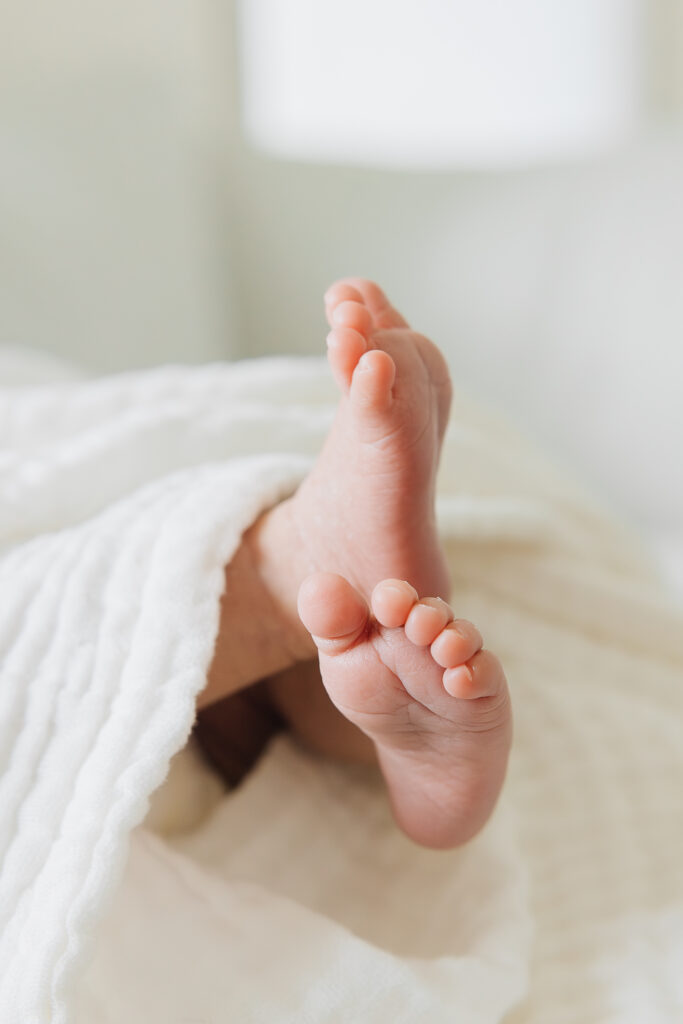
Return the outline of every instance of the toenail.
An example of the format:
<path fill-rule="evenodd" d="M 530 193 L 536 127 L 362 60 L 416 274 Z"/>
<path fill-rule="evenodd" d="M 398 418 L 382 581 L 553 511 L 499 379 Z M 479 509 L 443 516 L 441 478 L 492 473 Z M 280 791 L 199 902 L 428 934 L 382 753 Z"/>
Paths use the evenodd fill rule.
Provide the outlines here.
<path fill-rule="evenodd" d="M 479 649 L 483 648 L 484 641 L 482 636 L 478 629 L 472 624 L 461 620 L 461 624 L 455 628 L 459 636 L 463 638 L 468 644 Z"/>
<path fill-rule="evenodd" d="M 363 315 L 369 322 L 369 314 L 365 306 L 360 302 L 350 299 L 345 299 L 336 306 L 332 314 L 332 320 L 335 325 L 340 326 L 350 326 L 347 321 L 349 318 L 354 322 L 358 322 L 358 315 Z"/>
<path fill-rule="evenodd" d="M 340 292 L 345 294 L 348 290 L 348 286 L 338 282 L 329 287 L 324 294 L 324 301 L 329 304 L 339 298 Z"/>
<path fill-rule="evenodd" d="M 332 319 L 334 323 L 340 326 L 346 326 L 346 319 L 345 315 L 346 311 L 344 308 L 347 302 L 343 302 L 334 309 L 332 315 Z"/>
<path fill-rule="evenodd" d="M 443 677 L 443 684 L 445 689 L 451 696 L 458 697 L 459 695 L 457 691 L 472 684 L 473 680 L 473 675 L 471 670 L 468 665 L 463 664 L 446 670 Z"/>
<path fill-rule="evenodd" d="M 381 585 L 382 592 L 389 591 L 403 596 L 405 592 L 403 588 L 400 583 L 395 584 L 391 583 L 385 583 Z"/>

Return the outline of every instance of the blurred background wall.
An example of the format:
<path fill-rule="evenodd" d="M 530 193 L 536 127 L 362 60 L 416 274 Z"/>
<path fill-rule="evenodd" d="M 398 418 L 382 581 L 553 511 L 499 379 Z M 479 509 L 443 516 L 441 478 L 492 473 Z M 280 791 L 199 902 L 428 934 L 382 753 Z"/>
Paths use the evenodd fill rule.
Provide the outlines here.
<path fill-rule="evenodd" d="M 120 0 L 116 5 L 72 0 L 53 5 L 3 0 L 0 29 L 0 343 L 39 348 L 101 372 L 169 362 L 322 351 L 325 330 L 319 297 L 337 275 L 364 274 L 380 281 L 413 323 L 444 346 L 459 385 L 499 406 L 591 484 L 596 494 L 649 533 L 670 565 L 683 544 L 683 401 L 683 5 L 677 0 L 644 0 L 642 49 L 647 70 L 645 117 L 635 133 L 607 150 L 507 167 L 378 168 L 287 159 L 261 151 L 245 137 L 239 69 L 245 61 L 234 3 L 211 0 Z"/>

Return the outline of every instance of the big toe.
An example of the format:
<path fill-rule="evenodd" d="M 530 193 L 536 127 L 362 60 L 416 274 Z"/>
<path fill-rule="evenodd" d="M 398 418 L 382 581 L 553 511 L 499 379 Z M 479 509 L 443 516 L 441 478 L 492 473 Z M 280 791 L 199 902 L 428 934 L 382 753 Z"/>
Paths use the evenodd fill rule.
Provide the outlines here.
<path fill-rule="evenodd" d="M 311 634 L 318 648 L 328 654 L 342 653 L 355 644 L 365 633 L 368 622 L 369 610 L 366 601 L 345 578 L 336 574 L 323 572 L 309 575 L 301 585 L 298 596 L 298 610 L 302 623 Z"/>

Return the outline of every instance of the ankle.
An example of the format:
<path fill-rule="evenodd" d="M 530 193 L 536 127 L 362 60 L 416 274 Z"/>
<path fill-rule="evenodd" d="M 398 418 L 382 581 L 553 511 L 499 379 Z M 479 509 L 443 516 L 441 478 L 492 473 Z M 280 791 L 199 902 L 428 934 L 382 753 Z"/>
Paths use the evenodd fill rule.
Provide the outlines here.
<path fill-rule="evenodd" d="M 204 707 L 266 677 L 285 670 L 297 662 L 314 656 L 315 646 L 296 613 L 296 595 L 298 581 L 292 571 L 290 553 L 286 566 L 285 557 L 292 548 L 291 538 L 287 541 L 279 516 L 270 521 L 270 513 L 266 513 L 244 534 L 241 544 L 225 570 L 225 588 L 221 601 L 219 629 L 212 663 L 208 675 L 207 686 L 200 696 L 197 706 Z"/>
<path fill-rule="evenodd" d="M 290 664 L 316 657 L 316 649 L 309 633 L 302 624 L 297 611 L 298 590 L 307 574 L 304 546 L 292 514 L 292 499 L 287 499 L 266 512 L 257 521 L 244 535 L 244 544 L 250 560 L 252 574 L 258 585 L 269 619 L 271 628 L 280 636 L 283 644 L 290 653 Z"/>

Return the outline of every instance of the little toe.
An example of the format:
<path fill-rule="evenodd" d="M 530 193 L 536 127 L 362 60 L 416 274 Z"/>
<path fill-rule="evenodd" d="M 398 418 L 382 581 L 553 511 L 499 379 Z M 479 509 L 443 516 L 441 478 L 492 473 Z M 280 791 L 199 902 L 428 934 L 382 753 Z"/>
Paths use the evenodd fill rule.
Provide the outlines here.
<path fill-rule="evenodd" d="M 328 358 L 333 374 L 338 385 L 343 392 L 347 393 L 350 387 L 353 372 L 359 360 L 367 349 L 367 343 L 362 334 L 352 328 L 344 327 L 337 327 L 330 331 L 326 339 L 327 343 Z"/>
<path fill-rule="evenodd" d="M 449 606 L 442 600 L 438 598 L 425 598 L 417 603 L 411 610 L 405 623 L 405 632 L 407 639 L 417 646 L 429 646 L 444 629 L 447 624 L 452 618 L 453 614 Z"/>
<path fill-rule="evenodd" d="M 369 338 L 373 328 L 372 317 L 368 308 L 361 302 L 354 302 L 348 298 L 336 306 L 331 317 L 332 327 L 351 327 L 365 338 Z"/>
<path fill-rule="evenodd" d="M 392 399 L 392 390 L 396 374 L 396 369 L 393 359 L 386 353 L 380 350 L 371 350 L 363 355 L 358 362 L 351 379 L 350 394 L 351 400 L 357 408 L 367 411 L 384 412 L 390 407 Z"/>
<path fill-rule="evenodd" d="M 366 279 L 351 277 L 340 283 L 361 295 L 364 302 L 371 314 L 376 328 L 381 329 L 400 327 L 408 327 L 408 323 L 404 318 L 391 304 L 389 300 L 382 290 L 375 282 Z"/>
<path fill-rule="evenodd" d="M 381 625 L 388 628 L 397 628 L 404 625 L 412 607 L 414 606 L 418 599 L 417 591 L 406 581 L 394 579 L 387 579 L 378 584 L 373 590 L 371 598 L 371 606 L 374 616 Z"/>
<path fill-rule="evenodd" d="M 492 697 L 505 692 L 506 688 L 505 676 L 499 659 L 489 651 L 481 650 L 465 664 L 446 670 L 443 675 L 443 686 L 450 695 L 462 699 L 476 699 L 484 697 Z"/>
<path fill-rule="evenodd" d="M 346 579 L 334 573 L 315 573 L 306 578 L 299 589 L 298 600 L 298 611 L 302 622 L 311 634 L 318 649 L 329 655 L 342 653 L 354 645 L 365 633 L 368 622 L 369 609 L 364 599 Z"/>
<path fill-rule="evenodd" d="M 431 647 L 431 654 L 434 660 L 442 667 L 447 669 L 456 667 L 469 660 L 481 649 L 483 642 L 481 635 L 473 624 L 463 619 L 458 619 L 448 623 L 446 627 L 433 640 Z"/>

